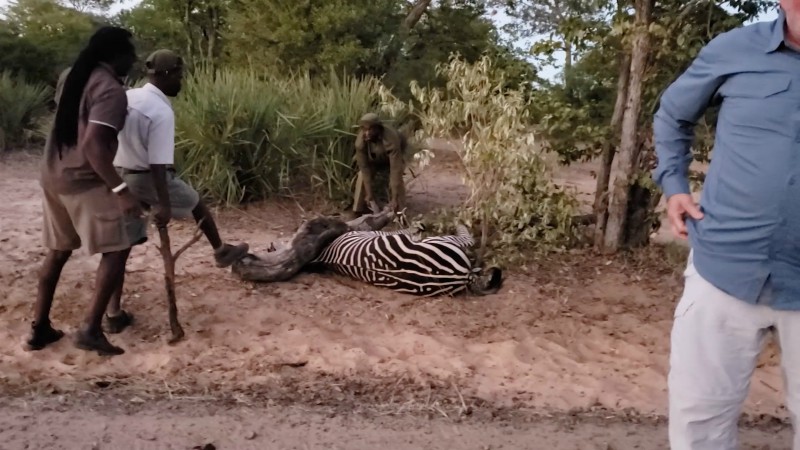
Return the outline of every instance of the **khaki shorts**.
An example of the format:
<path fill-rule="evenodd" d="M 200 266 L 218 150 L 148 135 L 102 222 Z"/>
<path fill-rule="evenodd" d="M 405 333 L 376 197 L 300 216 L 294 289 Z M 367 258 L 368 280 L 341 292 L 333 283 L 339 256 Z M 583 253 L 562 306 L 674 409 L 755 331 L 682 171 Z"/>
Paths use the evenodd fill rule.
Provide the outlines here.
<path fill-rule="evenodd" d="M 198 204 L 200 199 L 199 194 L 189 185 L 176 176 L 173 171 L 167 171 L 167 186 L 170 202 L 172 217 L 183 219 L 193 218 L 192 212 Z M 151 173 L 137 173 L 133 174 L 129 173 L 123 174 L 122 170 L 118 168 L 117 170 L 127 184 L 130 191 L 136 198 L 149 207 L 159 204 L 158 197 Z"/>
<path fill-rule="evenodd" d="M 85 246 L 90 254 L 117 252 L 144 243 L 147 239 L 145 224 L 138 219 L 125 217 L 119 205 L 117 196 L 105 186 L 102 185 L 80 193 L 67 195 L 55 193 L 47 189 L 43 190 L 43 202 L 44 221 L 43 234 L 45 247 L 53 250 L 72 251 Z"/>

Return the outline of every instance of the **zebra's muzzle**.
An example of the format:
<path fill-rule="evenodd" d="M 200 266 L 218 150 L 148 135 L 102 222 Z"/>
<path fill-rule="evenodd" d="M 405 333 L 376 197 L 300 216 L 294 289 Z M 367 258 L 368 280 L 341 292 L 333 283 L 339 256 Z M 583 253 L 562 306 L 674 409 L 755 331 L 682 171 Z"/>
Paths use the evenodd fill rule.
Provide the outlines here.
<path fill-rule="evenodd" d="M 477 269 L 470 280 L 469 287 L 470 292 L 476 295 L 489 295 L 497 293 L 503 285 L 502 269 L 498 267 L 491 267 L 485 270 Z"/>

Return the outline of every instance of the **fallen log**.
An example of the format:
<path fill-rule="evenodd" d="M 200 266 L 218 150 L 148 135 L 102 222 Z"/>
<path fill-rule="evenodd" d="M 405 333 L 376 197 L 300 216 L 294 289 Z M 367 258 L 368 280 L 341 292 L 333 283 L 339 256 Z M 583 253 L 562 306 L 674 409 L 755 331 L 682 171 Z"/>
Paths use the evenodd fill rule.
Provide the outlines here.
<path fill-rule="evenodd" d="M 351 231 L 376 231 L 382 229 L 391 222 L 394 215 L 391 210 L 386 209 L 380 213 L 365 215 L 351 221 L 346 222 L 334 217 L 320 217 L 304 222 L 299 228 L 287 245 L 273 245 L 273 250 L 258 255 L 250 254 L 233 264 L 231 271 L 244 281 L 259 282 L 267 282 L 286 281 L 302 270 L 304 266 L 310 262 L 320 254 L 324 248 L 344 233 Z"/>

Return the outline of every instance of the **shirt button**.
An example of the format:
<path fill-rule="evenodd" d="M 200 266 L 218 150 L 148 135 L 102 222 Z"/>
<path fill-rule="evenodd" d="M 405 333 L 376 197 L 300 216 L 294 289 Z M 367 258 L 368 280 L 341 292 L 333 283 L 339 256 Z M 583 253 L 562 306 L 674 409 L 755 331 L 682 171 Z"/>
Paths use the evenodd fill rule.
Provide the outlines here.
<path fill-rule="evenodd" d="M 789 185 L 794 185 L 796 181 L 796 177 L 795 176 L 791 176 L 789 179 Z"/>

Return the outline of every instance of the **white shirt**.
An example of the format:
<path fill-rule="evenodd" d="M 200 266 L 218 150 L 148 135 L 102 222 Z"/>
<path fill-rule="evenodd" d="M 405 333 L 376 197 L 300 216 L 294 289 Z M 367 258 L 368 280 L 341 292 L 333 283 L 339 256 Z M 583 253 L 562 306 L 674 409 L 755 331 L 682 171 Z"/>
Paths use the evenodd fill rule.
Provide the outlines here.
<path fill-rule="evenodd" d="M 127 90 L 128 112 L 124 127 L 118 135 L 119 144 L 115 158 L 113 162 L 114 166 L 132 170 L 149 170 L 150 165 L 172 165 L 174 160 L 175 120 L 171 103 L 165 94 L 150 82 L 141 87 Z"/>

